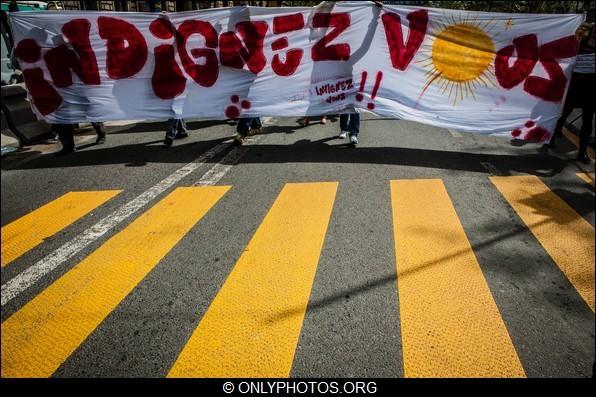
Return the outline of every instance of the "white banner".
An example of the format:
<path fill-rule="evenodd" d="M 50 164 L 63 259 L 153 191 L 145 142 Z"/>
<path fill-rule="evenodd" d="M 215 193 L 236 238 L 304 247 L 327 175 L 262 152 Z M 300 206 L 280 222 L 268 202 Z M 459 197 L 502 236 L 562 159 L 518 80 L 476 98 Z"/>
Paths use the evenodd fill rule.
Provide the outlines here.
<path fill-rule="evenodd" d="M 18 58 L 35 111 L 50 123 L 62 123 L 132 119 L 201 118 L 218 119 L 257 116 L 308 116 L 364 111 L 391 118 L 399 118 L 468 132 L 500 135 L 538 141 L 549 140 L 560 113 L 578 50 L 574 33 L 584 19 L 583 15 L 507 14 L 411 7 L 377 6 L 370 2 L 325 2 L 315 8 L 276 8 L 240 7 L 165 14 L 113 12 L 22 12 L 9 14 Z"/>

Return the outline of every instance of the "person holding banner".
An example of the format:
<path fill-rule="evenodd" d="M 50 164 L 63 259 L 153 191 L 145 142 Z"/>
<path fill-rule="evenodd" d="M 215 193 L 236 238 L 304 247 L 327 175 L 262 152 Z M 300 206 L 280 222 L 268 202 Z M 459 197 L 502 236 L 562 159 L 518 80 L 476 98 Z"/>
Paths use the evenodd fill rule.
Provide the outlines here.
<path fill-rule="evenodd" d="M 72 123 L 88 120 L 186 118 L 190 117 L 235 119 L 254 116 L 297 117 L 372 111 L 379 116 L 398 117 L 443 128 L 456 126 L 469 132 L 543 142 L 550 138 L 558 118 L 567 86 L 568 63 L 577 55 L 577 40 L 573 35 L 585 17 L 578 15 L 537 16 L 475 13 L 463 15 L 450 11 L 431 12 L 423 7 L 389 7 L 385 10 L 369 3 L 346 2 L 333 7 L 334 2 L 324 2 L 316 8 L 295 10 L 270 8 L 257 10 L 249 7 L 172 14 L 171 21 L 143 13 L 10 13 L 9 17 L 31 102 L 37 115 L 51 123 Z M 350 115 L 342 130 L 349 134 Z M 357 129 L 356 115 L 351 125 L 354 133 Z M 191 99 L 194 94 L 200 95 L 200 104 Z M 411 67 L 419 59 L 425 66 Z M 494 32 L 484 21 L 496 26 Z M 428 28 L 433 23 L 441 29 Z M 197 42 L 195 34 L 203 35 Z"/>
<path fill-rule="evenodd" d="M 310 121 L 310 117 L 302 117 L 304 118 L 300 118 L 297 122 L 299 124 L 303 127 L 304 127 L 308 126 Z M 321 119 L 321 124 L 325 125 L 327 122 L 327 116 L 325 115 L 323 115 Z"/>
<path fill-rule="evenodd" d="M 57 156 L 61 156 L 69 154 L 75 152 L 74 137 L 74 128 L 72 124 L 52 124 L 51 128 L 53 132 L 57 133 L 59 139 L 62 145 L 62 149 L 54 154 Z"/>
<path fill-rule="evenodd" d="M 175 139 L 180 139 L 188 137 L 188 132 L 186 124 L 184 119 L 176 119 L 172 118 L 167 120 L 166 133 L 164 141 L 165 146 L 171 147 Z"/>
<path fill-rule="evenodd" d="M 57 133 L 59 139 L 62 145 L 62 149 L 56 153 L 56 156 L 61 156 L 69 154 L 75 152 L 76 150 L 74 142 L 74 126 L 71 124 L 52 124 L 52 132 Z M 106 136 L 104 124 L 101 122 L 91 122 L 92 125 L 97 135 L 96 144 L 102 144 L 106 141 Z"/>
<path fill-rule="evenodd" d="M 582 108 L 582 125 L 580 131 L 580 138 L 579 151 L 577 156 L 577 160 L 587 164 L 591 163 L 587 151 L 588 143 L 592 130 L 592 121 L 595 111 L 595 103 L 593 91 L 595 71 L 595 56 L 596 32 L 595 25 L 583 24 L 578 30 L 577 35 L 581 39 L 576 62 L 562 114 L 558 121 L 552 138 L 549 144 L 550 147 L 554 147 L 556 137 L 562 136 L 562 128 L 566 120 L 575 108 Z"/>
<path fill-rule="evenodd" d="M 357 112 L 346 114 L 340 114 L 340 131 L 339 138 L 344 139 L 349 136 L 350 145 L 355 146 L 357 145 L 358 141 L 357 137 L 359 132 L 360 120 L 360 114 Z"/>
<path fill-rule="evenodd" d="M 339 76 L 345 76 L 354 79 L 354 66 L 358 61 L 364 57 L 371 45 L 378 23 L 381 9 L 384 5 L 378 1 L 374 1 L 375 6 L 372 15 L 371 21 L 358 48 L 353 50 L 349 57 L 349 60 L 343 60 L 337 64 L 336 73 Z M 358 113 L 354 104 L 348 104 L 342 111 L 347 112 L 340 115 L 340 131 L 339 138 L 344 139 L 349 137 L 350 146 L 356 146 L 358 143 L 358 138 L 360 122 L 360 114 Z M 335 7 L 336 1 L 322 1 L 315 9 L 318 14 L 325 13 L 331 13 Z M 322 81 L 325 73 L 325 69 L 317 70 L 316 63 L 312 71 L 311 78 L 311 82 Z M 327 33 L 326 29 L 316 29 L 312 28 L 309 40 L 313 41 L 318 40 Z M 308 108 L 307 114 L 311 112 Z"/>
<path fill-rule="evenodd" d="M 91 123 L 97 134 L 96 144 L 101 144 L 105 143 L 106 137 L 105 128 L 103 123 L 101 122 L 93 122 Z"/>
<path fill-rule="evenodd" d="M 253 135 L 257 134 L 261 132 L 262 125 L 261 121 L 259 117 L 248 117 L 238 119 L 237 128 L 237 135 L 234 140 L 234 145 L 241 145 L 244 143 L 244 139 L 249 135 Z"/>

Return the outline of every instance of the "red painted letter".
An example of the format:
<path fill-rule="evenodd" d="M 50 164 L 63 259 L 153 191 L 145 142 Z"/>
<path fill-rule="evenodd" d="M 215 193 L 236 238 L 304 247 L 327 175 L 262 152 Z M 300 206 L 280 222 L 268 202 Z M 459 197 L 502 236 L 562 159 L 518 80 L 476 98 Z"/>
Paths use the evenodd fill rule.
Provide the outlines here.
<path fill-rule="evenodd" d="M 268 29 L 267 23 L 262 21 L 254 22 L 241 22 L 236 25 L 236 29 L 244 41 L 245 47 L 235 32 L 225 32 L 220 37 L 220 61 L 222 65 L 234 68 L 242 69 L 246 63 L 251 73 L 258 74 L 265 66 L 267 61 L 264 54 L 263 47 L 264 38 Z"/>
<path fill-rule="evenodd" d="M 204 87 L 210 87 L 217 81 L 219 70 L 217 56 L 213 48 L 216 48 L 218 44 L 217 33 L 211 24 L 205 21 L 193 20 L 186 20 L 179 26 L 177 34 L 177 46 L 181 61 L 185 70 L 195 82 Z M 205 61 L 203 65 L 196 64 L 187 52 L 186 46 L 188 38 L 194 34 L 200 34 L 204 37 L 207 48 L 193 49 L 190 51 L 194 58 L 204 57 Z"/>
<path fill-rule="evenodd" d="M 62 98 L 51 84 L 44 79 L 43 70 L 40 68 L 34 68 L 30 69 L 23 69 L 23 75 L 26 86 L 32 99 L 33 103 L 40 113 L 44 116 L 53 112 L 59 108 L 63 100 Z M 40 60 L 41 56 L 41 49 L 35 40 L 31 39 L 26 39 L 19 42 L 15 49 L 16 56 L 24 63 L 34 63 Z"/>
<path fill-rule="evenodd" d="M 286 62 L 282 62 L 278 53 L 274 55 L 271 66 L 273 70 L 277 75 L 284 76 L 289 76 L 294 74 L 301 61 L 304 51 L 301 49 L 291 49 L 285 54 Z M 304 19 L 302 14 L 298 13 L 297 14 L 275 17 L 273 21 L 273 30 L 275 34 L 281 34 L 302 29 L 304 26 Z M 277 51 L 288 47 L 288 41 L 286 35 L 272 43 L 272 50 Z"/>
<path fill-rule="evenodd" d="M 548 101 L 556 102 L 560 101 L 563 97 L 567 80 L 558 62 L 558 59 L 573 57 L 577 54 L 577 49 L 578 43 L 575 36 L 568 36 L 542 45 L 540 48 L 540 61 L 548 75 L 549 79 L 536 76 L 528 76 L 524 84 L 524 90 L 532 95 Z"/>
<path fill-rule="evenodd" d="M 575 36 L 569 36 L 546 43 L 538 48 L 536 35 L 532 34 L 513 39 L 513 44 L 498 51 L 495 61 L 495 73 L 500 85 L 509 90 L 524 81 L 524 90 L 532 95 L 547 101 L 558 102 L 563 97 L 567 80 L 557 59 L 573 57 L 577 52 L 577 41 Z M 549 78 L 529 76 L 539 59 Z M 509 66 L 509 60 L 513 53 L 514 49 L 517 50 L 517 59 L 511 68 Z"/>
<path fill-rule="evenodd" d="M 311 57 L 313 61 L 345 61 L 350 58 L 351 50 L 349 44 L 344 43 L 326 46 L 326 45 L 336 38 L 351 25 L 350 13 L 319 13 L 314 15 L 313 22 L 313 28 L 324 28 L 333 27 L 328 33 L 312 47 Z"/>
<path fill-rule="evenodd" d="M 99 33 L 100 37 L 107 40 L 107 72 L 110 78 L 117 79 L 127 78 L 133 76 L 140 71 L 146 62 L 148 53 L 146 41 L 138 29 L 133 25 L 121 19 L 100 16 L 98 19 Z"/>
<path fill-rule="evenodd" d="M 419 10 L 408 14 L 407 18 L 409 22 L 409 31 L 407 40 L 405 44 L 404 43 L 400 17 L 397 14 L 388 12 L 383 15 L 382 19 L 386 35 L 392 63 L 394 68 L 404 71 L 410 63 L 424 40 L 428 23 L 428 14 L 426 10 Z"/>
<path fill-rule="evenodd" d="M 169 44 L 164 44 L 156 47 L 154 51 L 155 61 L 155 68 L 152 77 L 152 88 L 157 97 L 164 99 L 172 99 L 184 92 L 186 80 L 178 64 L 175 59 L 175 49 L 173 45 Z M 170 22 L 164 18 L 158 18 L 151 23 L 149 28 L 152 34 L 157 37 L 166 40 L 174 37 L 174 30 Z"/>
<path fill-rule="evenodd" d="M 535 34 L 531 34 L 519 37 L 513 40 L 513 44 L 503 48 L 497 52 L 495 63 L 495 73 L 498 81 L 501 86 L 506 89 L 510 89 L 516 86 L 526 79 L 533 69 L 538 59 L 539 54 L 538 51 L 537 38 Z M 509 61 L 515 49 L 517 52 L 517 58 L 512 67 L 509 67 Z"/>
<path fill-rule="evenodd" d="M 49 82 L 44 79 L 42 68 L 31 69 L 23 70 L 23 77 L 34 104 L 41 114 L 45 116 L 57 110 L 62 103 L 63 99 Z"/>
<path fill-rule="evenodd" d="M 50 50 L 43 56 L 55 86 L 63 88 L 72 85 L 72 77 L 71 70 L 77 75 L 84 84 L 93 85 L 100 85 L 100 78 L 96 58 L 90 43 L 89 34 L 91 25 L 89 21 L 85 19 L 75 19 L 65 24 L 62 29 L 64 35 L 75 49 L 76 53 L 69 49 L 67 45 L 63 44 Z"/>

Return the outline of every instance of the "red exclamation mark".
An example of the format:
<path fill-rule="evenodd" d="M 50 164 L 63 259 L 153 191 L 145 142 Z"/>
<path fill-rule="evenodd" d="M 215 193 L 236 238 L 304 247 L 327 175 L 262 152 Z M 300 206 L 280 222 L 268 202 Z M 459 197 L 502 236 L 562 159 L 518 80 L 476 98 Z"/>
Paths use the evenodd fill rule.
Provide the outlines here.
<path fill-rule="evenodd" d="M 364 97 L 363 97 L 362 93 L 364 90 L 367 78 L 367 71 L 363 71 L 362 73 L 362 77 L 361 79 L 359 92 L 356 96 L 356 100 L 358 101 L 362 101 Z"/>
<path fill-rule="evenodd" d="M 380 87 L 381 82 L 383 75 L 382 71 L 379 71 L 376 76 L 376 80 L 371 95 L 371 100 L 374 100 Z M 370 110 L 374 109 L 375 107 L 374 103 L 371 102 L 367 104 L 367 108 Z"/>

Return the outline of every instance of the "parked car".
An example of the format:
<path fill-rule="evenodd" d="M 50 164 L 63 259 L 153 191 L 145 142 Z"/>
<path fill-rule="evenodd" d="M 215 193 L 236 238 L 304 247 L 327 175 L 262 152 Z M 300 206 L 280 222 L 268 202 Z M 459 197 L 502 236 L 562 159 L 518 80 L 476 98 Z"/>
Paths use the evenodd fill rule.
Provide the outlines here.
<path fill-rule="evenodd" d="M 47 9 L 47 2 L 43 1 L 17 1 L 18 11 L 42 11 Z M 1 4 L 1 11 L 9 11 L 10 2 L 4 2 L 4 0 Z"/>
<path fill-rule="evenodd" d="M 0 85 L 7 85 L 22 82 L 22 77 L 21 72 L 17 70 L 16 65 L 12 65 L 11 58 L 12 42 L 8 25 L 7 13 L 4 11 L 0 11 L 1 21 L 0 55 L 0 68 L 1 70 Z"/>

